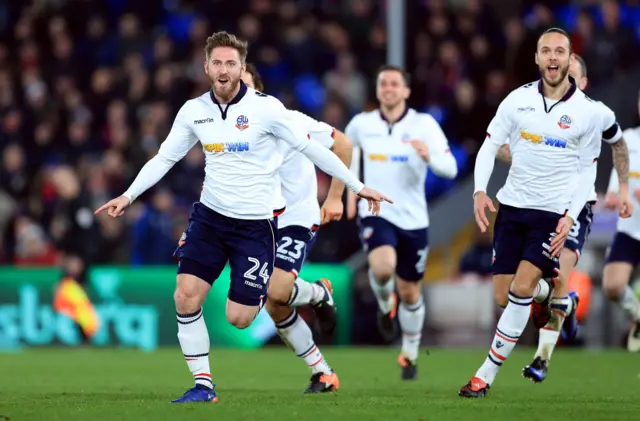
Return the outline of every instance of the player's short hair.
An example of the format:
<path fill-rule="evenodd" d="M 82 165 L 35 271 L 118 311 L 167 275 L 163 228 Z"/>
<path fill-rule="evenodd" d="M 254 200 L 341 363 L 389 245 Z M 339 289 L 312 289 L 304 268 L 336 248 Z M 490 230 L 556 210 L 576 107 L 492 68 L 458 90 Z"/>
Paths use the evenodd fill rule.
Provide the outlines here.
<path fill-rule="evenodd" d="M 582 74 L 583 77 L 587 77 L 587 68 L 586 63 L 583 58 L 579 55 L 578 54 L 574 54 L 575 59 L 577 60 L 580 65 Z"/>
<path fill-rule="evenodd" d="M 554 27 L 546 30 L 541 34 L 540 35 L 538 39 L 538 44 L 539 42 L 541 37 L 547 34 L 554 33 L 560 34 L 565 36 L 568 40 L 570 53 L 573 53 L 573 47 L 572 43 L 571 38 L 567 32 L 560 28 Z"/>
<path fill-rule="evenodd" d="M 221 31 L 213 34 L 206 39 L 205 50 L 206 58 L 208 60 L 213 49 L 219 47 L 228 47 L 236 49 L 238 52 L 242 63 L 245 63 L 248 52 L 248 43 L 225 31 Z"/>
<path fill-rule="evenodd" d="M 254 87 L 257 91 L 264 92 L 264 85 L 261 77 L 256 67 L 251 63 L 247 63 L 246 65 L 246 69 L 245 71 L 252 76 Z"/>
<path fill-rule="evenodd" d="M 394 71 L 400 73 L 404 81 L 406 86 L 410 86 L 410 76 L 402 67 L 393 65 L 381 65 L 383 66 L 379 67 L 376 73 L 376 81 L 382 72 L 389 71 Z"/>

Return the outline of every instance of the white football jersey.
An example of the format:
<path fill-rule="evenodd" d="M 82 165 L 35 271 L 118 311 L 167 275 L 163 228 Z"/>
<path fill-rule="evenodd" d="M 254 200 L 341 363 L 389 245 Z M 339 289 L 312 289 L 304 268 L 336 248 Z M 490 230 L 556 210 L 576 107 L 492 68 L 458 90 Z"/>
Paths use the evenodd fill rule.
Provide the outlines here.
<path fill-rule="evenodd" d="M 594 101 L 589 98 L 572 83 L 571 87 L 564 97 L 558 101 L 546 99 L 542 94 L 542 80 L 522 86 L 513 91 L 503 100 L 489 125 L 485 142 L 492 142 L 497 148 L 509 141 L 512 158 L 512 163 L 505 185 L 498 191 L 497 198 L 500 203 L 519 208 L 543 210 L 563 214 L 570 208 L 571 197 L 579 181 L 577 175 L 581 164 L 586 166 L 596 161 L 600 154 L 602 134 L 602 108 Z"/>
<path fill-rule="evenodd" d="M 309 135 L 291 119 L 287 117 L 288 110 L 275 98 L 259 92 L 241 83 L 240 93 L 228 104 L 219 104 L 211 91 L 186 102 L 177 114 L 171 131 L 157 154 L 173 162 L 179 161 L 197 141 L 201 142 L 205 157 L 205 177 L 201 199 L 204 205 L 226 216 L 242 219 L 268 219 L 273 217 L 274 199 L 279 181 L 277 173 L 283 159 L 280 143 L 284 141 L 295 150 L 304 150 L 309 142 Z"/>
<path fill-rule="evenodd" d="M 594 102 L 601 113 L 600 117 L 602 122 L 601 128 L 602 132 L 602 141 L 610 144 L 614 144 L 622 138 L 622 131 L 618 123 L 614 112 L 610 108 L 600 101 L 594 101 Z M 589 201 L 597 201 L 597 194 L 594 186 L 589 197 Z"/>
<path fill-rule="evenodd" d="M 626 234 L 639 241 L 640 241 L 640 204 L 634 192 L 640 189 L 640 126 L 632 129 L 627 129 L 622 133 L 627 143 L 629 152 L 629 193 L 634 205 L 634 212 L 630 218 L 618 218 L 617 230 Z M 617 193 L 619 188 L 619 183 L 615 167 L 612 171 L 608 191 Z"/>
<path fill-rule="evenodd" d="M 364 183 L 369 187 L 385 193 L 395 202 L 391 205 L 382 204 L 379 216 L 402 229 L 411 230 L 426 228 L 429 222 L 425 192 L 425 182 L 428 164 L 435 173 L 453 179 L 457 174 L 457 164 L 449 148 L 447 139 L 437 122 L 429 115 L 408 108 L 399 120 L 392 124 L 387 123 L 380 110 L 360 113 L 351 120 L 345 130 L 346 136 L 353 142 L 352 171 L 359 176 L 360 154 L 362 154 Z M 410 140 L 420 140 L 428 146 L 430 160 L 429 164 L 424 161 L 410 144 Z M 359 201 L 359 217 L 370 216 L 367 201 Z"/>
<path fill-rule="evenodd" d="M 317 196 L 318 192 L 317 185 L 316 168 L 312 161 L 288 145 L 283 143 L 282 148 L 284 159 L 278 173 L 280 178 L 281 192 L 286 209 L 278 218 L 278 229 L 294 225 L 310 228 L 314 225 L 320 225 L 320 208 Z M 311 137 L 311 141 L 317 141 L 329 150 L 333 145 L 334 141 L 333 137 L 334 129 L 325 123 L 316 120 L 298 111 L 288 110 L 289 117 L 297 121 L 298 125 L 304 128 Z M 274 208 L 279 209 L 284 207 L 282 203 Z"/>

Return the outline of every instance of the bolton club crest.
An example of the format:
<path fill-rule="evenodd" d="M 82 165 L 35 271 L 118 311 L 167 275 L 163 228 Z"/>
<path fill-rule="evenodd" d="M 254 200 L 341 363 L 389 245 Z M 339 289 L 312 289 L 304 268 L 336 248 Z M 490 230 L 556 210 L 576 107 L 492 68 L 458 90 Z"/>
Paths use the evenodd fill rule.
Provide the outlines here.
<path fill-rule="evenodd" d="M 237 119 L 235 127 L 242 131 L 248 128 L 249 127 L 248 122 L 248 118 L 244 115 L 240 115 Z"/>
<path fill-rule="evenodd" d="M 558 123 L 558 126 L 563 129 L 567 129 L 571 127 L 571 125 L 572 121 L 570 117 L 566 115 L 563 115 L 560 119 Z"/>

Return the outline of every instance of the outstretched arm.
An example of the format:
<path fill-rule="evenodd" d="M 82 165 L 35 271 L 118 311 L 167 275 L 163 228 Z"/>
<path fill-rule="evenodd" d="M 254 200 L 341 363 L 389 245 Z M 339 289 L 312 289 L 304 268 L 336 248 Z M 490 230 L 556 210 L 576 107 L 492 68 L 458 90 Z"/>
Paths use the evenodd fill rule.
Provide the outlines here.
<path fill-rule="evenodd" d="M 353 144 L 346 135 L 335 128 L 333 136 L 334 143 L 331 149 L 334 153 L 342 162 L 346 167 L 350 167 L 352 158 Z M 333 178 L 331 184 L 328 195 L 331 198 L 336 198 L 341 200 L 345 185 L 339 178 Z"/>
<path fill-rule="evenodd" d="M 170 132 L 164 142 L 162 143 L 157 155 L 145 164 L 132 184 L 123 195 L 125 196 L 132 202 L 143 193 L 162 179 L 173 166 L 184 157 L 197 141 L 196 137 L 189 126 L 186 122 L 185 111 L 184 105 L 177 114 Z"/>
<path fill-rule="evenodd" d="M 270 127 L 274 135 L 284 141 L 307 157 L 326 173 L 343 181 L 348 188 L 359 196 L 366 199 L 369 204 L 369 210 L 375 215 L 379 215 L 381 201 L 392 203 L 394 202 L 382 194 L 366 187 L 340 160 L 337 156 L 318 142 L 313 140 L 299 125 L 277 112 L 277 110 L 271 114 Z"/>
<path fill-rule="evenodd" d="M 314 141 L 300 123 L 296 120 L 288 117 L 287 111 L 280 103 L 281 109 L 274 109 L 270 115 L 268 123 L 273 134 L 287 143 L 293 148 L 302 153 L 321 169 L 328 174 L 339 179 L 351 190 L 357 194 L 364 188 L 364 184 L 359 181 L 340 160 L 335 154 L 330 151 L 317 141 Z"/>
<path fill-rule="evenodd" d="M 129 204 L 133 203 L 134 200 L 147 190 L 152 187 L 160 181 L 176 163 L 178 161 L 173 161 L 165 157 L 158 153 L 144 165 L 130 186 L 122 195 L 129 200 Z"/>
<path fill-rule="evenodd" d="M 328 194 L 326 199 L 322 205 L 321 210 L 321 223 L 323 225 L 332 221 L 338 221 L 342 218 L 344 210 L 344 206 L 342 202 L 342 197 L 345 185 L 340 179 L 334 177 L 332 179 Z M 334 128 L 332 135 L 333 143 L 330 148 L 348 168 L 351 164 L 353 147 L 351 141 L 347 138 L 345 134 Z M 349 195 L 355 196 L 352 192 L 348 192 Z"/>
<path fill-rule="evenodd" d="M 158 154 L 145 164 L 129 187 L 120 197 L 113 199 L 96 210 L 94 214 L 98 214 L 107 209 L 109 215 L 113 217 L 121 216 L 126 208 L 140 195 L 160 181 L 175 164 L 184 157 L 197 141 L 197 139 L 184 118 L 185 110 L 185 106 L 183 106 L 178 113 L 174 121 L 171 131 L 161 146 Z"/>

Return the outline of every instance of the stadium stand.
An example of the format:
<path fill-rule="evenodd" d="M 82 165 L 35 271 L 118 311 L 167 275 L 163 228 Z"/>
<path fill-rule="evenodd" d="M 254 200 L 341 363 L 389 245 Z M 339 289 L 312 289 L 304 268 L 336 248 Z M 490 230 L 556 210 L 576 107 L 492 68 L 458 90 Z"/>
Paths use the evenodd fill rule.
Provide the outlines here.
<path fill-rule="evenodd" d="M 304 111 L 341 129 L 355 112 L 376 106 L 371 77 L 387 57 L 383 2 L 364 0 L 342 1 L 203 0 L 181 1 L 105 0 L 101 1 L 45 0 L 0 3 L 0 206 L 0 263 L 24 265 L 55 264 L 60 249 L 79 249 L 91 263 L 172 264 L 171 252 L 184 226 L 191 203 L 198 199 L 203 168 L 201 151 L 196 148 L 153 191 L 143 196 L 125 219 L 92 218 L 92 208 L 124 190 L 146 160 L 154 155 L 167 133 L 179 105 L 209 88 L 202 69 L 204 39 L 214 30 L 232 30 L 250 42 L 249 60 L 257 64 L 269 93 L 282 99 L 288 107 Z M 508 90 L 537 77 L 530 54 L 540 29 L 557 23 L 570 31 L 577 50 L 589 63 L 592 89 L 636 66 L 640 26 L 640 6 L 635 0 L 620 4 L 613 0 L 578 8 L 572 1 L 522 2 L 512 15 L 492 7 L 490 1 L 424 1 L 407 2 L 407 68 L 412 75 L 412 107 L 432 113 L 442 123 L 462 170 L 458 180 L 468 175 L 488 122 Z M 359 248 L 354 223 L 345 221 L 326 229 L 312 259 L 324 261 L 343 260 Z M 433 200 L 445 194 L 455 183 L 429 175 L 426 194 Z M 329 179 L 321 178 L 319 200 L 326 195 Z M 64 223 L 72 214 L 73 226 Z"/>

